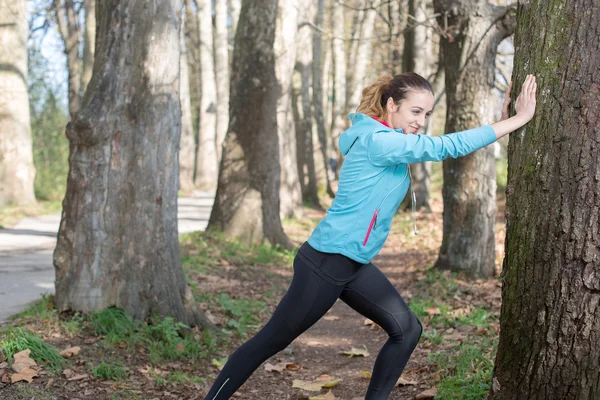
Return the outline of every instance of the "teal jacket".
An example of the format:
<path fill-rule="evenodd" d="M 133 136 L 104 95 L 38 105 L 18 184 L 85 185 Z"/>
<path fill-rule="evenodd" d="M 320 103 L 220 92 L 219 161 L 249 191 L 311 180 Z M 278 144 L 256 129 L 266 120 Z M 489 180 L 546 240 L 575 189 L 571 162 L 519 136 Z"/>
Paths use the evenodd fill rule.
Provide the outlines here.
<path fill-rule="evenodd" d="M 391 129 L 374 119 L 363 114 L 358 113 L 349 115 L 353 125 L 340 136 L 339 147 L 345 158 L 340 173 L 337 194 L 324 219 L 319 223 L 308 240 L 309 245 L 322 252 L 342 254 L 360 263 L 369 263 L 379 252 L 387 239 L 393 218 L 410 185 L 409 164 L 426 161 L 440 161 L 450 157 L 454 158 L 466 155 L 492 143 L 497 139 L 495 133 L 489 125 L 465 131 L 434 137 L 423 135 L 405 134 L 400 130 Z"/>

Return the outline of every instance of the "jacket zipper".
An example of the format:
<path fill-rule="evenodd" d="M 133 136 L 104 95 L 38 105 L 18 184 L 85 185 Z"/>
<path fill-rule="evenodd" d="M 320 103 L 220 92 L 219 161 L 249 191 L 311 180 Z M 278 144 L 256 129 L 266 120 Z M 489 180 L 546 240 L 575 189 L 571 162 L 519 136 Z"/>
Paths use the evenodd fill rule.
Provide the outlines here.
<path fill-rule="evenodd" d="M 372 229 L 376 227 L 376 224 L 379 211 L 381 207 L 385 201 L 393 191 L 397 189 L 404 181 L 409 174 L 408 175 L 408 170 L 409 166 L 407 164 L 407 172 L 406 172 L 404 177 L 400 183 L 390 190 L 381 202 L 375 211 L 371 220 L 369 227 L 362 245 L 366 246 L 367 243 L 371 233 Z"/>

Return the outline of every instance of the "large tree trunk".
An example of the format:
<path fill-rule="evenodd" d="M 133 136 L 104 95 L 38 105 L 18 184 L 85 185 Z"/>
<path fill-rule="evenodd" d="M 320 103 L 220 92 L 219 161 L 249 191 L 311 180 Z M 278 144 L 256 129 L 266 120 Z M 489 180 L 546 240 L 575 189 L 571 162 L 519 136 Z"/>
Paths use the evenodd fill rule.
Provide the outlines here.
<path fill-rule="evenodd" d="M 445 63 L 447 108 L 446 132 L 455 132 L 494 122 L 487 119 L 489 113 L 481 111 L 488 108 L 495 75 L 495 57 L 498 44 L 514 30 L 514 24 L 506 8 L 490 5 L 487 0 L 434 0 L 436 13 L 447 13 L 447 25 L 457 27 L 450 33 L 454 39 L 442 39 L 442 49 Z M 496 197 L 495 164 L 492 145 L 467 156 L 444 161 L 444 179 L 443 196 L 444 202 L 443 241 L 436 267 L 456 271 L 462 271 L 474 278 L 484 278 L 493 276 L 495 269 L 495 241 Z M 444 26 L 441 16 L 439 25 Z"/>
<path fill-rule="evenodd" d="M 27 38 L 28 33 L 27 10 L 27 2 L 23 0 L 0 0 L 0 207 L 9 204 L 21 205 L 35 202 L 34 189 L 34 183 L 35 171 L 33 161 L 28 91 Z"/>
<path fill-rule="evenodd" d="M 296 56 L 296 39 L 298 28 L 298 2 L 294 0 L 281 0 L 278 9 L 277 25 L 275 41 L 276 63 L 276 72 L 281 91 L 277 106 L 277 122 L 280 152 L 281 168 L 280 205 L 280 218 L 293 217 L 300 218 L 302 214 L 302 198 L 297 166 L 296 153 L 296 136 L 292 106 L 292 78 Z"/>
<path fill-rule="evenodd" d="M 227 236 L 236 237 L 247 242 L 262 242 L 265 238 L 273 245 L 292 246 L 283 230 L 279 213 L 280 207 L 279 193 L 280 179 L 279 146 L 277 132 L 276 110 L 280 92 L 275 73 L 274 43 L 278 0 L 249 0 L 243 2 L 234 45 L 231 92 L 230 123 L 224 144 L 219 174 L 219 179 L 215 202 L 209 221 L 209 227 L 224 231 Z M 246 38 L 255 38 L 251 42 Z"/>
<path fill-rule="evenodd" d="M 185 29 L 184 23 L 185 19 L 182 15 L 182 26 L 180 32 L 180 45 L 181 49 L 180 58 L 180 91 L 181 113 L 181 135 L 179 155 L 179 188 L 185 192 L 191 192 L 194 188 L 194 164 L 196 151 L 194 138 L 191 107 L 190 92 L 190 82 L 189 78 L 187 50 L 184 33 Z"/>
<path fill-rule="evenodd" d="M 227 0 L 214 0 L 215 10 L 214 49 L 217 101 L 216 106 L 216 124 L 217 146 L 218 157 L 221 157 L 222 144 L 228 129 L 229 109 L 229 72 L 228 39 L 227 16 Z"/>
<path fill-rule="evenodd" d="M 82 62 L 81 81 L 80 85 L 82 96 L 84 93 L 92 75 L 94 59 L 94 52 L 96 28 L 95 7 L 95 0 L 84 0 L 85 20 L 83 36 L 83 55 Z"/>
<path fill-rule="evenodd" d="M 301 186 L 303 200 L 315 206 L 320 207 L 314 155 L 313 136 L 311 83 L 312 67 L 312 28 L 308 24 L 302 23 L 297 36 L 297 50 L 296 69 L 299 74 L 293 107 L 295 118 L 298 172 Z M 301 21 L 313 21 L 316 9 L 312 3 L 302 10 Z"/>
<path fill-rule="evenodd" d="M 525 127 L 510 136 L 508 171 L 506 256 L 504 260 L 500 338 L 490 399 L 593 400 L 600 399 L 600 247 L 600 60 L 600 4 L 582 0 L 554 1 L 532 0 L 526 4 L 520 3 L 517 12 L 518 28 L 515 40 L 513 102 L 527 73 L 536 73 L 538 85 L 538 108 L 534 119 Z"/>
<path fill-rule="evenodd" d="M 145 319 L 156 312 L 190 324 L 209 325 L 195 306 L 180 263 L 177 220 L 178 150 L 181 129 L 179 93 L 179 36 L 181 0 L 168 0 L 153 8 L 140 1 L 109 0 L 97 3 L 98 35 L 94 71 L 83 107 L 66 128 L 70 145 L 69 172 L 54 262 L 56 270 L 56 305 L 59 310 L 96 311 L 112 306 L 121 307 L 134 318 Z"/>
<path fill-rule="evenodd" d="M 315 29 L 313 33 L 313 53 L 312 68 L 313 90 L 312 94 L 315 120 L 321 159 L 323 162 L 325 188 L 329 196 L 333 198 L 335 195 L 331 187 L 328 171 L 329 165 L 328 149 L 324 115 L 322 75 L 322 31 Z M 317 11 L 315 15 L 315 25 L 319 27 L 323 25 L 324 4 L 326 0 L 317 0 Z"/>
<path fill-rule="evenodd" d="M 218 177 L 218 155 L 222 144 L 217 142 L 216 133 L 216 112 L 217 94 L 215 81 L 213 47 L 213 38 L 211 0 L 197 0 L 198 11 L 197 15 L 200 45 L 200 68 L 201 92 L 198 131 L 198 148 L 196 160 L 196 168 L 195 181 L 197 186 L 204 188 L 215 188 Z"/>

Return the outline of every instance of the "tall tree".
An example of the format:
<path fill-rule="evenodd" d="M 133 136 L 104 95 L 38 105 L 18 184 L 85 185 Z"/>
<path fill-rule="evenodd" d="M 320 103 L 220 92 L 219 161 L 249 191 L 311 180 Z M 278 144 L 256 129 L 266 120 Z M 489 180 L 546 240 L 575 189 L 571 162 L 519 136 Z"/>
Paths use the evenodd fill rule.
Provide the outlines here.
<path fill-rule="evenodd" d="M 214 0 L 215 23 L 214 28 L 214 53 L 217 101 L 216 106 L 216 124 L 217 146 L 217 152 L 220 158 L 221 152 L 221 146 L 228 128 L 229 108 L 229 93 L 230 89 L 228 45 L 228 34 L 227 21 L 228 17 L 227 8 L 227 0 Z"/>
<path fill-rule="evenodd" d="M 534 73 L 539 84 L 538 105 L 534 119 L 525 127 L 510 136 L 508 171 L 506 256 L 504 260 L 500 340 L 496 359 L 491 400 L 518 399 L 561 400 L 600 399 L 600 261 L 600 116 L 600 4 L 583 0 L 564 0 L 554 1 L 532 0 L 519 3 L 517 14 L 518 27 L 515 38 L 514 83 L 523 82 L 527 73 Z"/>
<path fill-rule="evenodd" d="M 179 95 L 179 39 L 181 0 L 164 0 L 159 7 L 149 7 L 146 3 L 130 0 L 107 0 L 97 3 L 98 26 L 96 56 L 93 74 L 81 109 L 67 126 L 66 132 L 70 145 L 69 172 L 57 245 L 54 254 L 56 273 L 56 305 L 59 310 L 95 311 L 112 306 L 120 307 L 135 318 L 144 319 L 155 312 L 192 324 L 209 325 L 194 304 L 190 289 L 186 283 L 180 261 L 177 222 L 178 152 L 181 114 Z"/>
<path fill-rule="evenodd" d="M 196 160 L 196 167 L 195 182 L 200 187 L 212 188 L 216 186 L 218 175 L 218 156 L 221 143 L 217 142 L 216 129 L 216 112 L 217 94 L 215 80 L 213 49 L 213 38 L 211 0 L 196 0 L 198 10 L 197 17 L 200 45 L 200 72 L 201 88 L 198 133 L 198 148 Z"/>
<path fill-rule="evenodd" d="M 442 27 L 446 17 L 448 26 L 453 27 L 441 44 L 446 73 L 445 77 L 447 106 L 446 132 L 455 132 L 494 122 L 489 120 L 489 113 L 481 111 L 488 108 L 495 77 L 495 58 L 498 44 L 514 31 L 514 19 L 511 15 L 512 9 L 491 4 L 486 0 L 434 0 L 435 12 L 440 14 L 439 23 Z M 443 166 L 444 185 L 443 190 L 444 209 L 443 228 L 443 239 L 436 267 L 464 272 L 473 277 L 481 278 L 493 276 L 495 268 L 495 240 L 496 198 L 495 163 L 492 145 L 464 157 L 445 160 Z"/>
<path fill-rule="evenodd" d="M 266 238 L 270 243 L 289 247 L 290 243 L 281 225 L 279 192 L 280 182 L 279 146 L 277 132 L 276 110 L 280 92 L 275 73 L 274 43 L 278 0 L 248 0 L 243 2 L 237 29 L 233 54 L 230 114 L 229 128 L 225 139 L 219 173 L 219 179 L 215 201 L 208 226 L 223 231 L 230 237 L 236 237 L 249 242 L 260 242 Z"/>
<path fill-rule="evenodd" d="M 95 15 L 95 0 L 84 0 L 83 6 L 85 13 L 85 19 L 83 33 L 83 48 L 82 67 L 80 87 L 82 91 L 82 96 L 90 80 L 92 75 L 95 46 L 96 20 Z"/>
<path fill-rule="evenodd" d="M 228 4 L 230 13 L 231 22 L 230 27 L 231 37 L 235 37 L 235 35 L 237 28 L 237 23 L 238 23 L 241 6 L 241 0 L 228 0 Z"/>
<path fill-rule="evenodd" d="M 27 204 L 35 202 L 34 189 L 35 170 L 33 161 L 28 90 L 28 66 L 27 37 L 28 33 L 27 10 L 27 0 L 0 0 L 0 206 L 11 204 Z"/>
<path fill-rule="evenodd" d="M 196 148 L 194 138 L 192 118 L 192 111 L 190 95 L 190 82 L 188 68 L 188 59 L 186 42 L 185 37 L 185 24 L 184 26 L 185 17 L 181 16 L 182 26 L 180 32 L 180 92 L 181 114 L 181 135 L 179 155 L 179 188 L 187 193 L 194 189 L 194 169 Z"/>
<path fill-rule="evenodd" d="M 332 42 L 333 82 L 332 128 L 331 128 L 332 144 L 337 156 L 337 164 L 341 164 L 341 155 L 338 142 L 341 134 L 348 126 L 348 120 L 345 115 L 346 89 L 346 54 L 344 41 L 345 29 L 345 15 L 342 4 L 334 0 L 331 3 L 331 10 L 330 14 L 331 18 L 330 24 L 332 31 Z"/>
<path fill-rule="evenodd" d="M 277 123 L 281 165 L 280 214 L 282 218 L 291 217 L 302 217 L 302 196 L 297 167 L 296 150 L 296 136 L 292 106 L 292 78 L 296 56 L 296 40 L 298 29 L 298 0 L 280 0 L 277 13 L 277 24 L 275 36 L 275 44 L 276 72 L 281 92 L 277 106 Z"/>

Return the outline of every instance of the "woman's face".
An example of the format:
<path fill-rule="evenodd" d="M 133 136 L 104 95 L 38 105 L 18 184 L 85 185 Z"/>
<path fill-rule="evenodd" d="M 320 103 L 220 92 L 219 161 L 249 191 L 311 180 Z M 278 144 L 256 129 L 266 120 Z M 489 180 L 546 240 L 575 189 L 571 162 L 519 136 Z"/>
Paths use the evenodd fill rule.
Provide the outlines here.
<path fill-rule="evenodd" d="M 417 134 L 425 126 L 433 108 L 434 102 L 434 96 L 428 91 L 410 91 L 405 99 L 401 101 L 399 105 L 394 103 L 393 99 L 389 97 L 387 105 L 387 123 L 394 129 L 401 129 L 405 133 Z"/>

